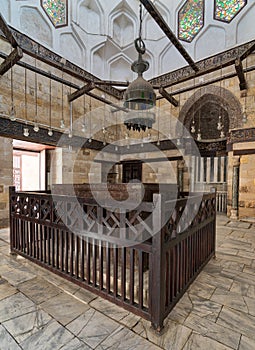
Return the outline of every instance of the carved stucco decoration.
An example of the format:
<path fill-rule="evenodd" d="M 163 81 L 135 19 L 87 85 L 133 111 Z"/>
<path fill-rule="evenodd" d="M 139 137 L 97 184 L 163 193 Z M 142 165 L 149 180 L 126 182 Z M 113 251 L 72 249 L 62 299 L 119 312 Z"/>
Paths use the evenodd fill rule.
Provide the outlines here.
<path fill-rule="evenodd" d="M 200 107 L 212 106 L 213 109 L 211 110 L 212 116 L 215 120 L 215 127 L 213 131 L 208 135 L 207 139 L 215 139 L 219 138 L 213 134 L 217 129 L 218 113 L 217 113 L 220 109 L 223 115 L 223 120 L 228 130 L 224 130 L 227 132 L 232 129 L 242 127 L 242 108 L 240 103 L 236 97 L 228 90 L 224 88 L 218 86 L 210 85 L 197 90 L 185 103 L 180 112 L 179 119 L 182 124 L 189 130 L 194 113 L 195 115 L 198 111 Z M 202 112 L 201 117 L 202 119 L 203 114 Z M 202 132 L 202 126 L 201 129 Z"/>

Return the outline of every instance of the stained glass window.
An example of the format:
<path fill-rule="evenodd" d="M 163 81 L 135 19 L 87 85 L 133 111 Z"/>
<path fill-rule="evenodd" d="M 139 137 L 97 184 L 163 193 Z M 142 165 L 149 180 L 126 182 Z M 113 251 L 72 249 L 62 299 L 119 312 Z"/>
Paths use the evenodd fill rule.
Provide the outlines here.
<path fill-rule="evenodd" d="M 214 18 L 221 21 L 227 22 L 229 23 L 242 9 L 246 4 L 248 0 L 215 0 L 214 13 Z"/>
<path fill-rule="evenodd" d="M 185 2 L 185 3 L 179 11 L 178 16 L 178 35 L 179 39 L 189 42 L 191 42 L 198 33 L 202 28 L 204 24 L 204 0 L 189 0 Z"/>
<path fill-rule="evenodd" d="M 67 20 L 68 14 L 68 5 L 67 0 L 41 0 L 41 5 L 44 10 L 53 24 L 56 28 L 61 27 L 67 25 L 68 19 Z"/>

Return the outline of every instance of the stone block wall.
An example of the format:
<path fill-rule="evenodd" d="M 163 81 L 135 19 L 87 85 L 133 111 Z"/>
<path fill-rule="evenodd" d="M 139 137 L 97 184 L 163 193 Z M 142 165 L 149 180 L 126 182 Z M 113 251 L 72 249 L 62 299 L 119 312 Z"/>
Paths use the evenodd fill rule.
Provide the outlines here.
<path fill-rule="evenodd" d="M 0 151 L 1 149 L 0 156 L 0 228 L 7 227 L 9 226 L 9 186 L 13 186 L 13 152 L 12 139 L 8 139 L 6 138 L 0 137 Z"/>

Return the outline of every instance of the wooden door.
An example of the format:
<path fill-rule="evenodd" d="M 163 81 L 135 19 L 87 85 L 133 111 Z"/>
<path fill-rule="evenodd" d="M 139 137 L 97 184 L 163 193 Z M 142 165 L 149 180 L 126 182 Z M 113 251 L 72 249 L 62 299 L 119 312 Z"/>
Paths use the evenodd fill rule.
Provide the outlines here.
<path fill-rule="evenodd" d="M 140 161 L 127 161 L 123 162 L 123 172 L 122 181 L 123 183 L 127 183 L 133 180 L 137 180 L 141 182 L 142 180 L 142 162 Z"/>

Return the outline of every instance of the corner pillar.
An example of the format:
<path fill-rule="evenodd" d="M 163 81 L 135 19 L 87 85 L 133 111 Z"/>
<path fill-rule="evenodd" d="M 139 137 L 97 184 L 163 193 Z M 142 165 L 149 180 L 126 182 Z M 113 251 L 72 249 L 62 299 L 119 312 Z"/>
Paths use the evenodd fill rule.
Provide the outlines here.
<path fill-rule="evenodd" d="M 240 170 L 240 157 L 234 157 L 233 162 L 233 166 L 232 185 L 232 206 L 231 210 L 230 219 L 234 220 L 238 220 L 239 216 L 239 190 Z"/>

